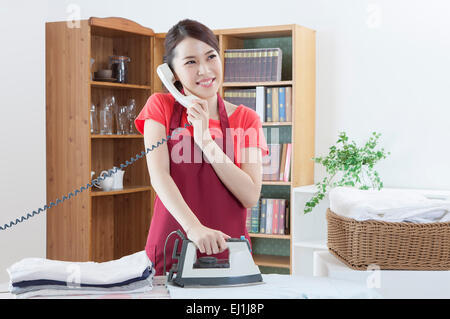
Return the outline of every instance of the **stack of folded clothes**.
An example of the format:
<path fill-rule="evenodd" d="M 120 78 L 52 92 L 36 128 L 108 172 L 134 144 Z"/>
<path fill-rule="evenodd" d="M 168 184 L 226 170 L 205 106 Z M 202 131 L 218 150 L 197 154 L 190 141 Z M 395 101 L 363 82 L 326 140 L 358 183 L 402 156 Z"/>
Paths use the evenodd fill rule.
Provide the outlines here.
<path fill-rule="evenodd" d="M 72 262 L 52 260 L 41 258 L 26 258 L 10 266 L 7 270 L 10 277 L 9 291 L 17 298 L 72 296 L 102 294 L 100 295 L 117 294 L 144 293 L 152 290 L 152 283 L 155 272 L 152 262 L 148 258 L 145 250 L 119 259 L 101 263 L 93 262 Z"/>

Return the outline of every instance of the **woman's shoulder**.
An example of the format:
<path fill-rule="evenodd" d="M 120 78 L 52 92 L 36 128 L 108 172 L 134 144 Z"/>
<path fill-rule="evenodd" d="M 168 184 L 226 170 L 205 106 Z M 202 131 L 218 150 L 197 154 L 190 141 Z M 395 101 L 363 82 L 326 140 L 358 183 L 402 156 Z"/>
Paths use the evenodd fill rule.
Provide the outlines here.
<path fill-rule="evenodd" d="M 239 106 L 224 100 L 225 105 L 227 113 L 229 116 L 233 115 L 241 105 L 239 105 Z"/>
<path fill-rule="evenodd" d="M 151 95 L 148 100 L 155 103 L 164 104 L 173 105 L 174 99 L 174 97 L 169 93 L 156 92 Z"/>
<path fill-rule="evenodd" d="M 166 93 L 156 92 L 151 95 L 148 99 L 144 108 L 145 109 L 152 110 L 159 113 L 164 114 L 167 116 L 173 111 L 173 107 L 175 99 L 174 98 L 170 93 Z"/>
<path fill-rule="evenodd" d="M 237 111 L 238 116 L 243 124 L 250 124 L 256 121 L 260 120 L 260 118 L 257 112 L 251 108 L 243 104 L 240 104 L 235 110 L 236 113 Z"/>

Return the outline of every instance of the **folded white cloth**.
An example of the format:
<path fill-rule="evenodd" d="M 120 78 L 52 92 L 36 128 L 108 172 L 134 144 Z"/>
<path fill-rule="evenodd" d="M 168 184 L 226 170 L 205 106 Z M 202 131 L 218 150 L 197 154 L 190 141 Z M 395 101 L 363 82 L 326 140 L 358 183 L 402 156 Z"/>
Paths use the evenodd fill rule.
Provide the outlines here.
<path fill-rule="evenodd" d="M 127 294 L 144 293 L 151 291 L 153 287 L 152 282 L 153 276 L 151 276 L 146 279 L 129 285 L 119 290 L 115 289 L 111 290 L 110 288 L 101 289 L 87 288 L 71 288 L 61 289 L 58 287 L 43 287 L 43 289 L 26 291 L 22 293 L 14 295 L 16 299 L 41 298 L 46 298 L 77 296 L 102 295 L 104 296 L 113 295 Z"/>
<path fill-rule="evenodd" d="M 106 262 L 72 262 L 46 259 L 44 258 L 25 258 L 20 261 L 13 264 L 7 270 L 10 277 L 10 287 L 15 283 L 23 281 L 47 279 L 66 282 L 69 284 L 111 284 L 123 282 L 134 278 L 141 277 L 144 272 L 148 267 L 152 268 L 152 262 L 149 260 L 145 250 L 123 257 L 119 259 Z"/>
<path fill-rule="evenodd" d="M 335 187 L 329 192 L 330 210 L 339 215 L 360 221 L 367 220 L 378 220 L 390 222 L 410 222 L 417 223 L 446 222 L 450 221 L 450 200 L 432 199 L 428 198 L 418 192 L 398 189 L 362 190 L 352 187 Z"/>
<path fill-rule="evenodd" d="M 44 290 L 52 290 L 59 291 L 64 290 L 66 294 L 68 290 L 69 291 L 76 292 L 86 293 L 84 292 L 95 291 L 109 293 L 113 292 L 130 291 L 140 288 L 151 286 L 155 272 L 155 269 L 153 268 L 148 277 L 133 282 L 111 287 L 106 288 L 106 287 L 81 286 L 61 285 L 43 284 L 39 285 L 33 285 L 25 287 L 14 287 L 10 292 L 13 294 L 21 294 L 33 291 Z"/>

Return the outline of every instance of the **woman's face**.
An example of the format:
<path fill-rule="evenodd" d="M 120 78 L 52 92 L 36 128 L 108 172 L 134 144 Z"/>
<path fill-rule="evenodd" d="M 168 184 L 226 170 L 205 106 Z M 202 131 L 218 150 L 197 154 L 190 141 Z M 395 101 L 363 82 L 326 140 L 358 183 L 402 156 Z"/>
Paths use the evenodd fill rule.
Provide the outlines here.
<path fill-rule="evenodd" d="M 187 37 L 177 45 L 172 63 L 175 73 L 175 78 L 179 80 L 182 84 L 186 95 L 191 94 L 203 99 L 206 99 L 216 95 L 222 80 L 222 64 L 219 56 L 216 50 L 204 42 L 190 37 Z"/>

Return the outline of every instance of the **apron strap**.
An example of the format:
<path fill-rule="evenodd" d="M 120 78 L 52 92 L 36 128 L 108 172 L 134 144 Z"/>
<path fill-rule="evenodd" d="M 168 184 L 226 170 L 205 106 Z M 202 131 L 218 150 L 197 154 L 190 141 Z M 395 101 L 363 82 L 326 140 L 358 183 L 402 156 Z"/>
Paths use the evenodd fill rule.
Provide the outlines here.
<path fill-rule="evenodd" d="M 223 150 L 226 155 L 227 153 L 227 145 L 231 145 L 234 155 L 234 150 L 232 137 L 228 134 L 227 133 L 227 128 L 229 128 L 229 121 L 225 106 L 225 104 L 219 93 L 217 93 L 217 97 L 219 109 L 220 122 L 222 131 L 223 139 Z M 234 158 L 230 158 L 233 162 L 234 162 Z M 232 141 L 229 144 L 228 141 Z"/>
<path fill-rule="evenodd" d="M 222 148 L 224 153 L 228 155 L 227 152 L 227 145 L 230 145 L 233 153 L 233 158 L 229 158 L 234 162 L 234 154 L 233 139 L 230 131 L 227 135 L 227 128 L 229 128 L 229 121 L 224 102 L 219 93 L 217 93 L 217 97 L 219 113 L 220 122 L 223 138 L 223 146 Z M 184 106 L 182 106 L 179 102 L 175 100 L 172 114 L 170 122 L 170 129 L 169 134 L 171 135 L 173 131 L 181 126 L 182 113 L 186 111 Z M 184 94 L 184 90 L 181 90 L 182 94 Z"/>

